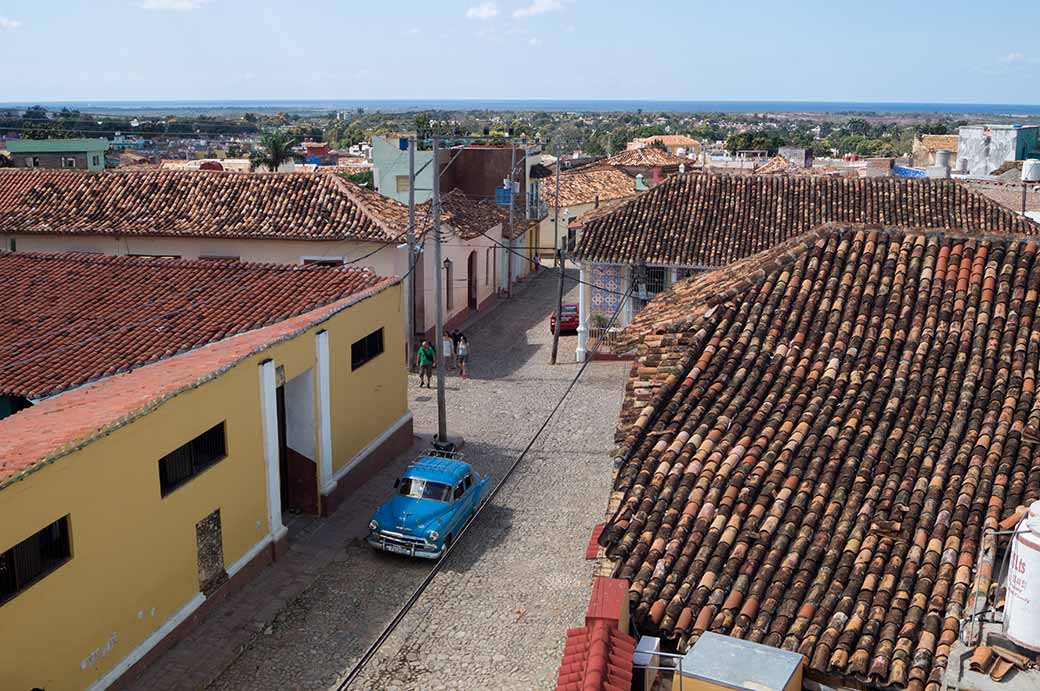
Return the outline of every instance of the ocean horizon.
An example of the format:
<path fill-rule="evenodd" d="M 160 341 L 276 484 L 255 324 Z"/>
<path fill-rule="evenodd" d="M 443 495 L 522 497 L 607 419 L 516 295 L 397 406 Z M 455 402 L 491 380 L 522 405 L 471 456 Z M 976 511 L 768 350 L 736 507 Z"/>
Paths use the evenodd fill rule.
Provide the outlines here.
<path fill-rule="evenodd" d="M 725 101 L 546 99 L 262 99 L 172 100 L 110 100 L 24 101 L 0 102 L 0 108 L 23 108 L 38 104 L 51 109 L 66 108 L 97 112 L 216 111 L 243 111 L 292 110 L 301 111 L 352 110 L 359 108 L 376 111 L 402 112 L 425 110 L 465 110 L 576 112 L 613 112 L 750 113 L 838 113 L 937 114 L 982 114 L 1010 116 L 1040 116 L 1040 105 L 1016 104 L 812 101 Z"/>

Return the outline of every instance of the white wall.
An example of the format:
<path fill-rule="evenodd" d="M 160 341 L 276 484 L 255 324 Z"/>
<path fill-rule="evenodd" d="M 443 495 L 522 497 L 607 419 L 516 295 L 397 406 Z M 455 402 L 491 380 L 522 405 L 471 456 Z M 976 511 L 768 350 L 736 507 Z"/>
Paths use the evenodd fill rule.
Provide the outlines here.
<path fill-rule="evenodd" d="M 313 369 L 307 370 L 284 384 L 286 416 L 286 442 L 289 447 L 309 459 L 314 460 L 318 458 L 316 448 L 315 401 Z"/>

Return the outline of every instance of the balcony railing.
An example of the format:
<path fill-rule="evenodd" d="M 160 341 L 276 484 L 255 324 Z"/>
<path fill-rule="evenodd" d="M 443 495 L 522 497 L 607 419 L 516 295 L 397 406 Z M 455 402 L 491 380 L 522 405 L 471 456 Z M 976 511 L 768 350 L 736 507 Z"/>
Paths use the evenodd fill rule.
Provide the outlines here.
<path fill-rule="evenodd" d="M 615 326 L 608 329 L 602 327 L 590 326 L 588 330 L 588 338 L 586 346 L 587 352 L 610 353 L 621 340 L 622 328 Z"/>
<path fill-rule="evenodd" d="M 529 197 L 527 205 L 527 219 L 533 221 L 540 221 L 548 216 L 548 206 L 547 201 Z"/>

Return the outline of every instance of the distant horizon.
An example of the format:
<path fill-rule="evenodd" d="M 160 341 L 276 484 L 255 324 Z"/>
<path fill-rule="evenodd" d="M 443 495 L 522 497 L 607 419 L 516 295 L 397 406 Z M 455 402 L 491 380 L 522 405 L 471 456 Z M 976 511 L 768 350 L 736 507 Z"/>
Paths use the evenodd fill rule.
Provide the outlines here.
<path fill-rule="evenodd" d="M 25 108 L 35 105 L 51 108 L 110 108 L 122 111 L 203 108 L 230 110 L 241 108 L 264 109 L 284 108 L 329 109 L 366 108 L 400 110 L 540 110 L 560 112 L 576 111 L 599 112 L 624 111 L 677 112 L 718 112 L 833 113 L 872 112 L 902 114 L 934 114 L 941 115 L 974 114 L 1040 116 L 1040 104 L 943 101 L 797 100 L 736 100 L 624 99 L 545 99 L 442 98 L 172 98 L 168 99 L 61 99 L 19 100 L 0 102 L 0 108 Z"/>

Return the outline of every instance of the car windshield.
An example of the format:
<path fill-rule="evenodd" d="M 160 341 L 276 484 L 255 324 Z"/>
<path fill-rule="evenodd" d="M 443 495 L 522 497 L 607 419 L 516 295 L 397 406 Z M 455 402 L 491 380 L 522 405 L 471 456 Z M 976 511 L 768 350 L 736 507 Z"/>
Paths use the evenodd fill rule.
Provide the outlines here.
<path fill-rule="evenodd" d="M 444 502 L 450 502 L 451 490 L 449 485 L 417 478 L 403 477 L 400 483 L 399 492 L 402 495 L 419 499 L 429 499 Z"/>

